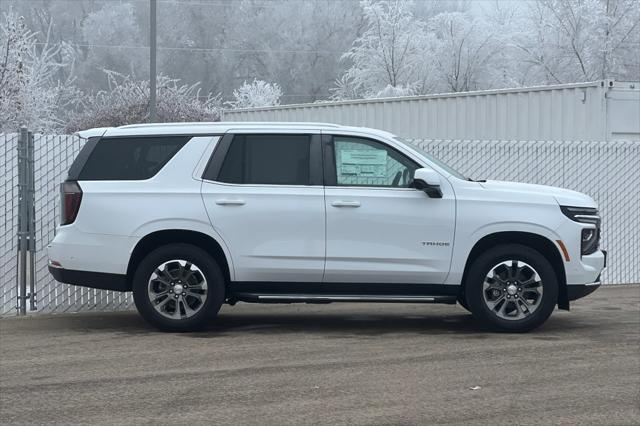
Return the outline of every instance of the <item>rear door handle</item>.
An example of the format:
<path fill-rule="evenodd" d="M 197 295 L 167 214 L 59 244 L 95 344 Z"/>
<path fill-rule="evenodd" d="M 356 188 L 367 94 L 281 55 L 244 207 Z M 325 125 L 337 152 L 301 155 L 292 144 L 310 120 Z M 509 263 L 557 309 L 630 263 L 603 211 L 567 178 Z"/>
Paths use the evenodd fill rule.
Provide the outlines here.
<path fill-rule="evenodd" d="M 219 199 L 214 202 L 218 205 L 236 205 L 240 206 L 245 204 L 245 201 L 241 199 Z"/>
<path fill-rule="evenodd" d="M 349 207 L 356 208 L 361 206 L 361 203 L 357 201 L 334 201 L 330 204 L 335 207 Z"/>

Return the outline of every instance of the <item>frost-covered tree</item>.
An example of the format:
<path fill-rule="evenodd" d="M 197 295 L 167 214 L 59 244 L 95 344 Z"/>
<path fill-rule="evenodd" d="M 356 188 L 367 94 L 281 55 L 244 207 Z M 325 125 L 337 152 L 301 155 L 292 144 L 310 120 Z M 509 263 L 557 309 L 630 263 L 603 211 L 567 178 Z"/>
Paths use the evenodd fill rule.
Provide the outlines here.
<path fill-rule="evenodd" d="M 492 60 L 499 48 L 495 34 L 483 19 L 464 13 L 456 12 L 450 13 L 446 12 L 438 15 L 428 22 L 431 29 L 436 35 L 437 39 L 434 58 L 438 77 L 438 87 L 447 91 L 457 92 L 474 90 L 494 86 L 491 77 Z"/>
<path fill-rule="evenodd" d="M 415 89 L 411 87 L 395 86 L 387 85 L 384 89 L 380 90 L 374 97 L 378 98 L 399 97 L 415 95 Z"/>
<path fill-rule="evenodd" d="M 522 54 L 522 58 L 529 66 L 530 80 L 536 83 L 562 83 L 610 78 L 640 80 L 640 9 L 637 0 L 536 0 L 529 9 L 524 27 L 531 30 L 517 37 L 517 44 Z"/>
<path fill-rule="evenodd" d="M 262 107 L 279 105 L 282 94 L 280 87 L 277 83 L 269 83 L 262 80 L 255 79 L 250 83 L 244 82 L 239 88 L 233 91 L 234 100 L 227 103 L 232 108 L 243 108 Z"/>
<path fill-rule="evenodd" d="M 346 73 L 334 81 L 334 87 L 329 89 L 330 95 L 330 100 L 336 101 L 357 99 L 363 97 L 363 92 L 360 80 L 356 81 L 350 73 Z"/>
<path fill-rule="evenodd" d="M 432 57 L 431 52 L 433 37 L 426 31 L 424 23 L 413 15 L 411 8 L 413 3 L 407 0 L 362 0 L 361 4 L 366 22 L 366 28 L 363 34 L 356 39 L 351 49 L 343 55 L 343 60 L 352 64 L 346 73 L 349 80 L 365 97 L 372 97 L 388 86 L 408 88 L 419 93 L 427 91 L 431 83 L 430 78 Z"/>
<path fill-rule="evenodd" d="M 139 78 L 148 78 L 148 54 L 146 48 L 139 49 L 134 46 L 145 46 L 148 42 L 144 37 L 138 21 L 135 4 L 123 2 L 117 2 L 103 2 L 101 9 L 89 12 L 81 21 L 81 38 L 77 48 L 79 58 L 78 73 L 85 83 L 84 90 L 92 90 L 102 88 L 104 82 L 103 73 L 104 69 L 112 70 Z"/>
<path fill-rule="evenodd" d="M 0 47 L 2 53 L 0 57 L 0 132 L 16 131 L 20 125 L 27 125 L 33 130 L 50 130 L 59 127 L 61 123 L 60 116 L 62 110 L 70 108 L 76 97 L 77 93 L 70 80 L 58 81 L 54 77 L 59 69 L 70 64 L 55 60 L 66 47 L 65 45 L 50 45 L 48 35 L 40 49 L 36 44 L 36 34 L 27 29 L 23 18 L 9 11 L 4 17 L 4 21 L 0 25 Z"/>
<path fill-rule="evenodd" d="M 128 76 L 106 71 L 110 90 L 100 91 L 93 95 L 86 96 L 78 113 L 72 116 L 66 126 L 66 130 L 70 132 L 95 127 L 117 126 L 144 122 L 148 121 L 150 93 L 148 80 L 134 80 Z M 202 96 L 197 84 L 191 85 L 180 85 L 179 80 L 160 75 L 157 80 L 157 121 L 164 122 L 218 121 L 220 117 L 221 107 L 220 97 L 209 95 Z"/>

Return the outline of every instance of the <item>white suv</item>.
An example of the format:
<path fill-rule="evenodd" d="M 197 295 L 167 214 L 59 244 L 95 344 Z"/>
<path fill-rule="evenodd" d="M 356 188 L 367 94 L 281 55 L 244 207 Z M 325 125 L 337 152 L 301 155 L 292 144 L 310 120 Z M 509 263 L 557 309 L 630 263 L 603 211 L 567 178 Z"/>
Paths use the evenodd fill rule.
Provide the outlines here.
<path fill-rule="evenodd" d="M 49 248 L 49 270 L 59 282 L 111 290 L 133 291 L 136 306 L 143 317 L 163 330 L 181 331 L 199 328 L 215 316 L 224 302 L 294 303 L 370 302 L 460 303 L 482 322 L 504 330 L 525 331 L 538 327 L 556 307 L 569 310 L 569 302 L 597 289 L 607 253 L 598 249 L 600 220 L 594 199 L 575 191 L 529 184 L 471 180 L 412 145 L 384 131 L 314 123 L 184 123 L 139 125 L 89 130 L 80 134 L 88 139 L 62 186 L 62 221 Z"/>

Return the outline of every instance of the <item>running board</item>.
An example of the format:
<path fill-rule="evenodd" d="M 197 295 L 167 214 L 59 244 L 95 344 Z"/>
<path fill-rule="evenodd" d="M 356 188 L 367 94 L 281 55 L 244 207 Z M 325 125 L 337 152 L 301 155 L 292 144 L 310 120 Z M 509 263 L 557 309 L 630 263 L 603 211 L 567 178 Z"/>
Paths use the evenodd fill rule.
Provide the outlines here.
<path fill-rule="evenodd" d="M 229 297 L 229 303 L 234 303 L 240 301 L 258 303 L 312 303 L 353 302 L 380 303 L 438 303 L 455 304 L 457 300 L 456 296 L 437 295 L 373 295 L 321 294 L 267 294 L 245 293 L 235 293 Z"/>

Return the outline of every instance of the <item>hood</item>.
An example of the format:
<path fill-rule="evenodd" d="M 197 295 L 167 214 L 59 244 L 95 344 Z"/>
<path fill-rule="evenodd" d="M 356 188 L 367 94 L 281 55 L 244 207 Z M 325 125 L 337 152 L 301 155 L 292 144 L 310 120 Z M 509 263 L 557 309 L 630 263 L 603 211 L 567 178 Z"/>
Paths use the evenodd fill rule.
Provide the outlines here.
<path fill-rule="evenodd" d="M 485 188 L 491 190 L 498 191 L 513 192 L 521 194 L 528 194 L 553 197 L 559 205 L 581 207 L 597 208 L 596 202 L 588 195 L 575 191 L 557 187 L 542 185 L 513 182 L 489 180 L 480 184 Z"/>

